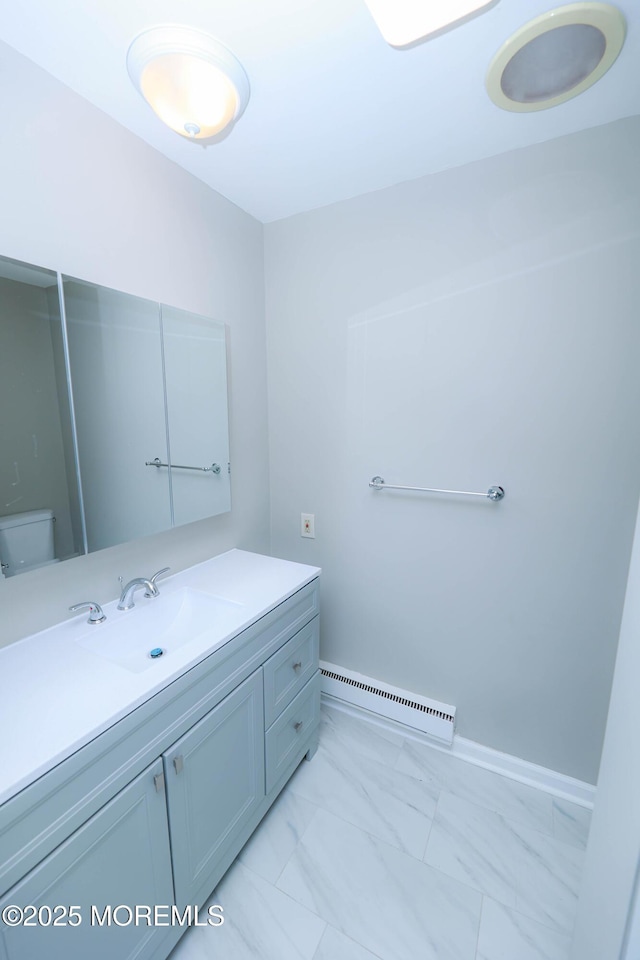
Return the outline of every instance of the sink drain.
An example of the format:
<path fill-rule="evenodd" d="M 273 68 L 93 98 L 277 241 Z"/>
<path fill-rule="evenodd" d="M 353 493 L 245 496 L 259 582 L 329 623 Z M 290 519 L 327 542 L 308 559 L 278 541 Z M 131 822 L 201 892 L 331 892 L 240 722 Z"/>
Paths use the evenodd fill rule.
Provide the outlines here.
<path fill-rule="evenodd" d="M 149 658 L 155 659 L 161 657 L 165 652 L 165 650 L 161 648 L 153 648 L 149 653 Z"/>

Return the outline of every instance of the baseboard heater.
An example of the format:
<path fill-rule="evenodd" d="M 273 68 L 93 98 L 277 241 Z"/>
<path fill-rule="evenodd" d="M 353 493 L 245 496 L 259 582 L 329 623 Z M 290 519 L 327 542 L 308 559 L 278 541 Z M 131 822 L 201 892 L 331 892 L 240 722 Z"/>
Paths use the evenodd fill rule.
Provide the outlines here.
<path fill-rule="evenodd" d="M 453 741 L 455 722 L 455 707 L 432 700 L 392 686 L 324 661 L 320 661 L 322 680 L 322 691 L 328 695 L 368 710 L 373 713 L 416 729 L 450 745 Z"/>

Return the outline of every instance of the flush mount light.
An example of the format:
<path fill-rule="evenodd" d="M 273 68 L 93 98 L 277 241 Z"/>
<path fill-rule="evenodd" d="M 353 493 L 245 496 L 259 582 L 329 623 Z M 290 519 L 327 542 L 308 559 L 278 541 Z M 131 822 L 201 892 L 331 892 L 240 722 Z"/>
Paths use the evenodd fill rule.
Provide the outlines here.
<path fill-rule="evenodd" d="M 196 30 L 179 26 L 159 26 L 143 32 L 132 42 L 127 55 L 127 67 L 131 80 L 160 119 L 174 131 L 189 139 L 202 141 L 212 138 L 240 117 L 248 102 L 250 89 L 247 76 L 241 64 L 228 49 L 212 37 Z"/>
<path fill-rule="evenodd" d="M 364 0 L 367 6 L 385 40 L 394 47 L 406 46 L 473 14 L 478 12 L 483 8 L 493 4 L 496 0 L 449 0 L 439 3 L 410 0 Z"/>
<path fill-rule="evenodd" d="M 487 91 L 494 103 L 506 110 L 522 112 L 536 111 L 552 107 L 580 94 L 604 75 L 617 58 L 625 40 L 625 21 L 621 12 L 609 3 L 581 2 L 554 9 L 530 21 L 506 41 L 491 61 L 486 78 Z"/>

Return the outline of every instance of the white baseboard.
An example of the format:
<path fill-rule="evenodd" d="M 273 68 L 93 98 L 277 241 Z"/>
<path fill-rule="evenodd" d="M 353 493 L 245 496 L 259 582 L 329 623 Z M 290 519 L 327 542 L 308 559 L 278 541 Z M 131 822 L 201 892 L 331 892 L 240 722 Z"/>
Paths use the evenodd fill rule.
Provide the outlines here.
<path fill-rule="evenodd" d="M 432 748 L 485 768 L 517 781 L 537 788 L 559 798 L 567 800 L 592 810 L 596 791 L 595 786 L 514 756 L 503 753 L 454 734 L 452 747 L 447 747 L 420 731 L 393 720 L 388 719 L 361 707 L 353 705 L 323 691 L 321 700 L 327 705 L 406 737 L 428 745 Z"/>

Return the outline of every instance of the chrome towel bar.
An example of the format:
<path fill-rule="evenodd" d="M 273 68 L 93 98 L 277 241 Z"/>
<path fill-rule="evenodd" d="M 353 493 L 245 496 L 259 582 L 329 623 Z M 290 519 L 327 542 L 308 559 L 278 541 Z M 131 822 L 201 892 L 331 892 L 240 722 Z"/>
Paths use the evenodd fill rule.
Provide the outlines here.
<path fill-rule="evenodd" d="M 192 466 L 162 463 L 158 457 L 153 460 L 144 462 L 146 466 L 153 466 L 158 468 L 171 466 L 172 469 L 176 469 L 195 470 L 203 472 L 211 472 L 215 474 L 220 474 L 221 468 L 219 464 L 213 462 L 210 466 L 204 467 Z"/>
<path fill-rule="evenodd" d="M 374 476 L 369 483 L 369 487 L 377 490 L 386 489 L 403 490 L 432 493 L 460 495 L 487 498 L 495 502 L 502 500 L 505 495 L 505 491 L 501 486 L 495 485 L 490 487 L 486 493 L 481 493 L 464 491 L 410 486 L 387 484 L 381 476 Z"/>

